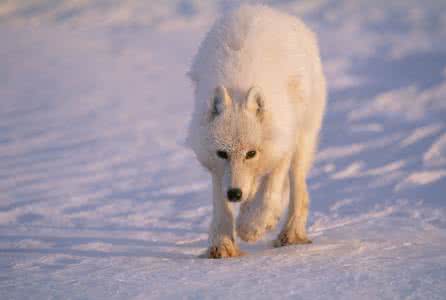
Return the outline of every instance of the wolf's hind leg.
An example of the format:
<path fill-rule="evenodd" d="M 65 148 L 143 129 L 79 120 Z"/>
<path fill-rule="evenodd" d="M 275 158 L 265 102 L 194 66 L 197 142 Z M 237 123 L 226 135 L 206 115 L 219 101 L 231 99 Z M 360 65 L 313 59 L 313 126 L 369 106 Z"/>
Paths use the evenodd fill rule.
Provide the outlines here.
<path fill-rule="evenodd" d="M 289 196 L 289 184 L 288 173 L 291 157 L 285 157 L 278 167 L 266 178 L 257 194 L 256 198 L 241 205 L 239 215 L 237 219 L 237 233 L 242 240 L 249 242 L 254 242 L 261 238 L 266 232 L 275 228 L 279 220 L 283 210 L 284 200 L 287 200 Z M 285 194 L 286 199 L 283 199 Z"/>

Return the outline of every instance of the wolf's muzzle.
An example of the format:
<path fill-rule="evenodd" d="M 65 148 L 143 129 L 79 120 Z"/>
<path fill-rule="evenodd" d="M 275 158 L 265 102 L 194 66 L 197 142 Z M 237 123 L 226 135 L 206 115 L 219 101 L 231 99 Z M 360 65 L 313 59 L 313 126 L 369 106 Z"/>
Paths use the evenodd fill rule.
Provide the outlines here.
<path fill-rule="evenodd" d="M 232 202 L 238 202 L 240 201 L 242 197 L 242 193 L 241 189 L 237 188 L 232 188 L 228 190 L 227 195 L 228 200 Z"/>

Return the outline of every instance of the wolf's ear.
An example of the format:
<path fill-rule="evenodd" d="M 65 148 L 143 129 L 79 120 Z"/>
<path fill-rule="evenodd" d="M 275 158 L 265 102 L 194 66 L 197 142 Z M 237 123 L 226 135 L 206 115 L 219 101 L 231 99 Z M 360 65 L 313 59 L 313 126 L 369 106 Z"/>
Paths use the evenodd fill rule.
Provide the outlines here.
<path fill-rule="evenodd" d="M 219 115 L 232 104 L 232 101 L 227 92 L 226 88 L 223 86 L 219 86 L 214 90 L 214 94 L 211 100 L 210 113 L 211 111 L 211 117 L 215 117 L 215 116 Z"/>
<path fill-rule="evenodd" d="M 254 87 L 250 88 L 247 94 L 246 99 L 246 108 L 249 112 L 253 113 L 261 120 L 263 116 L 264 110 L 264 100 L 260 88 L 254 86 Z"/>

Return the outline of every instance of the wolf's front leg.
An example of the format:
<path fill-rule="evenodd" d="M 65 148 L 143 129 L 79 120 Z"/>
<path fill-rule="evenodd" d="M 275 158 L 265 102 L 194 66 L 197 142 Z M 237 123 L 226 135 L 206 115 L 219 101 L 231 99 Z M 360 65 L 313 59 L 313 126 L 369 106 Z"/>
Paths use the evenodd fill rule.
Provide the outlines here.
<path fill-rule="evenodd" d="M 234 219 L 232 207 L 228 200 L 223 195 L 221 187 L 221 180 L 217 175 L 212 175 L 213 187 L 213 215 L 209 235 L 209 241 L 210 245 L 207 254 L 208 258 L 220 258 L 240 256 L 242 254 L 235 242 L 234 233 Z"/>
<path fill-rule="evenodd" d="M 288 173 L 290 165 L 291 157 L 286 157 L 281 162 L 277 168 L 269 175 L 265 178 L 265 182 L 263 182 L 261 188 L 257 193 L 256 198 L 241 205 L 240 212 L 237 221 L 237 232 L 241 239 L 245 241 L 252 242 L 256 241 L 262 237 L 266 232 L 275 228 L 279 220 L 283 210 L 283 203 L 289 196 L 289 186 Z"/>
<path fill-rule="evenodd" d="M 309 198 L 306 180 L 306 171 L 298 161 L 294 161 L 290 173 L 290 190 L 291 192 L 287 220 L 277 239 L 273 242 L 275 247 L 279 247 L 294 244 L 306 244 L 311 243 L 306 234 L 306 224 L 308 215 L 309 203 Z"/>

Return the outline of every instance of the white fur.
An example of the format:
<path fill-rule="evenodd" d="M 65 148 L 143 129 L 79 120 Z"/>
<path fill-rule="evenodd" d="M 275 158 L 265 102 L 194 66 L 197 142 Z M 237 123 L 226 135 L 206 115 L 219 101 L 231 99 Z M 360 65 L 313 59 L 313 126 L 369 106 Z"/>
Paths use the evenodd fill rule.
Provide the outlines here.
<path fill-rule="evenodd" d="M 315 36 L 299 19 L 263 6 L 244 5 L 217 21 L 202 43 L 189 73 L 195 88 L 195 107 L 189 131 L 188 143 L 201 163 L 211 172 L 213 180 L 213 218 L 209 235 L 210 247 L 208 253 L 209 257 L 235 256 L 240 254 L 235 243 L 235 227 L 239 236 L 245 241 L 256 241 L 268 230 L 274 228 L 282 213 L 282 203 L 289 200 L 289 211 L 287 220 L 276 242 L 277 246 L 308 242 L 305 229 L 308 212 L 308 195 L 306 183 L 306 176 L 311 166 L 325 107 L 326 87 Z M 231 187 L 240 187 L 243 193 L 240 212 L 235 226 L 232 205 L 227 199 L 226 192 Z M 229 160 L 220 159 L 215 152 L 219 150 L 226 151 L 230 156 Z M 255 149 L 258 155 L 251 159 L 246 159 L 246 152 Z"/>

